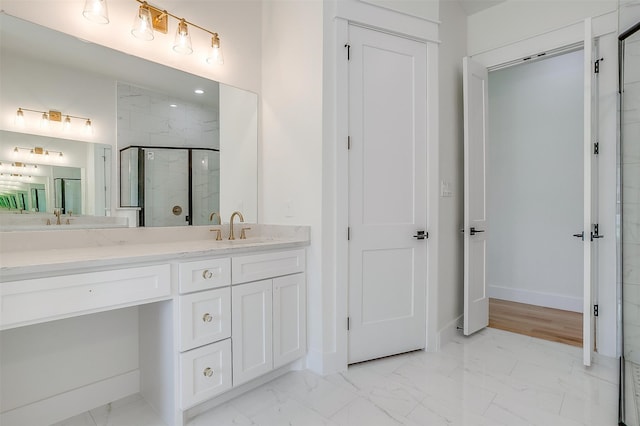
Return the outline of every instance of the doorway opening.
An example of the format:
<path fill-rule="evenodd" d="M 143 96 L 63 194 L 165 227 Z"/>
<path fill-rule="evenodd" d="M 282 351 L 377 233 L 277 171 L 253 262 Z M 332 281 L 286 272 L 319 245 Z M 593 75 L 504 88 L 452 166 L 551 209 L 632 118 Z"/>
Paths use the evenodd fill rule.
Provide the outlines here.
<path fill-rule="evenodd" d="M 492 235 L 487 244 L 486 268 L 490 324 L 507 323 L 524 325 L 510 330 L 527 334 L 527 318 L 539 324 L 548 321 L 566 323 L 579 340 L 569 337 L 576 344 L 582 345 L 583 277 L 583 244 L 579 234 L 583 227 L 584 181 L 583 139 L 584 135 L 583 99 L 584 95 L 584 50 L 575 48 L 560 54 L 521 61 L 516 65 L 490 70 L 488 80 L 488 135 L 486 177 L 487 185 L 487 226 Z M 554 336 L 553 328 L 534 336 L 559 341 L 561 336 Z M 532 323 L 530 329 L 537 331 Z"/>

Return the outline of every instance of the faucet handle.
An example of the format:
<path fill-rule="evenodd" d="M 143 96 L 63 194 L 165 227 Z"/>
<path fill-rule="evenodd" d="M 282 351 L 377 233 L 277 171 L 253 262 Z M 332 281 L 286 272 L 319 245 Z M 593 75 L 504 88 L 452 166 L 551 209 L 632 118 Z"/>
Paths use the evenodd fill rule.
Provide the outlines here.
<path fill-rule="evenodd" d="M 222 236 L 221 229 L 210 229 L 211 232 L 216 232 L 216 241 L 218 241 L 222 240 Z"/>
<path fill-rule="evenodd" d="M 241 232 L 240 239 L 246 239 L 246 231 L 252 229 L 249 227 L 243 227 L 242 229 L 241 227 Z"/>

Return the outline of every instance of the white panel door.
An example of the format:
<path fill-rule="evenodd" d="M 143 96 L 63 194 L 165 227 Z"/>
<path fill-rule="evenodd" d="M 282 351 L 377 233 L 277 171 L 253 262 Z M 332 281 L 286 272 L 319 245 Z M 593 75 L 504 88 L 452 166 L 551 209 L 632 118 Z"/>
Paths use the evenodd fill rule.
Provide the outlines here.
<path fill-rule="evenodd" d="M 426 92 L 426 44 L 400 37 L 351 25 L 349 29 L 350 43 L 349 82 L 349 131 L 351 144 L 349 152 L 349 364 L 426 347 L 426 239 L 414 238 L 418 231 L 426 231 L 426 164 L 426 131 L 427 127 Z"/>
<path fill-rule="evenodd" d="M 486 68 L 466 57 L 463 60 L 464 129 L 464 292 L 464 322 L 463 331 L 465 335 L 469 335 L 487 326 L 489 318 L 489 311 L 486 278 L 486 246 L 488 233 L 487 224 L 486 191 L 486 177 L 485 168 L 486 164 L 488 93 L 488 73 Z"/>
<path fill-rule="evenodd" d="M 232 341 L 233 363 L 233 382 L 234 386 L 248 381 L 270 371 L 273 367 L 272 342 L 272 280 L 265 280 L 239 285 L 232 287 Z"/>

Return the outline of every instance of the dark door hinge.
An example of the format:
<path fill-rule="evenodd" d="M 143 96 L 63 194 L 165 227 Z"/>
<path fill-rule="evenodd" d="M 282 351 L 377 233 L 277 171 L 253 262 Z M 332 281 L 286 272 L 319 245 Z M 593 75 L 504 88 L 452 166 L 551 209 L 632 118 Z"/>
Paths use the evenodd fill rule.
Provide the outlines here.
<path fill-rule="evenodd" d="M 596 60 L 595 59 L 594 66 L 594 73 L 597 74 L 599 73 L 600 69 L 600 62 L 605 60 L 603 59 L 605 58 L 600 58 Z"/>
<path fill-rule="evenodd" d="M 598 304 L 594 304 L 594 309 L 593 313 L 595 317 L 598 317 L 599 315 L 599 306 Z"/>
<path fill-rule="evenodd" d="M 347 230 L 347 240 L 350 240 L 350 227 L 348 227 Z"/>
<path fill-rule="evenodd" d="M 351 140 L 349 135 L 347 139 L 348 150 L 350 150 L 351 146 Z"/>
<path fill-rule="evenodd" d="M 349 45 L 348 43 L 343 46 L 347 48 L 347 60 L 350 60 L 350 46 L 351 48 L 350 43 Z"/>
<path fill-rule="evenodd" d="M 599 143 L 597 142 L 595 143 L 594 144 L 594 154 L 597 155 L 599 154 Z"/>
<path fill-rule="evenodd" d="M 347 331 L 351 330 L 350 329 L 350 317 L 347 317 Z"/>
<path fill-rule="evenodd" d="M 604 237 L 604 236 L 599 234 L 599 224 L 594 224 L 593 227 L 593 231 L 591 234 L 591 241 L 593 241 L 595 239 L 599 239 Z"/>

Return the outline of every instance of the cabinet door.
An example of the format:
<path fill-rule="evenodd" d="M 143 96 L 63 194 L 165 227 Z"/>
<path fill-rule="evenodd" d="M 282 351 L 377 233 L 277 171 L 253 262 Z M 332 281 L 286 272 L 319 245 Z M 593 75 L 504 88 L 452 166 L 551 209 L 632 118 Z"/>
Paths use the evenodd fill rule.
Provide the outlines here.
<path fill-rule="evenodd" d="M 306 352 L 306 286 L 304 273 L 287 276 L 273 279 L 273 365 L 277 368 L 303 356 Z"/>
<path fill-rule="evenodd" d="M 273 366 L 272 343 L 272 280 L 264 280 L 232 287 L 232 316 L 233 380 L 234 386 L 241 384 L 272 370 Z"/>
<path fill-rule="evenodd" d="M 180 296 L 179 300 L 180 318 L 180 351 L 183 351 L 227 338 L 231 336 L 231 292 L 230 287 Z"/>

